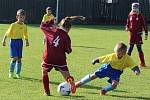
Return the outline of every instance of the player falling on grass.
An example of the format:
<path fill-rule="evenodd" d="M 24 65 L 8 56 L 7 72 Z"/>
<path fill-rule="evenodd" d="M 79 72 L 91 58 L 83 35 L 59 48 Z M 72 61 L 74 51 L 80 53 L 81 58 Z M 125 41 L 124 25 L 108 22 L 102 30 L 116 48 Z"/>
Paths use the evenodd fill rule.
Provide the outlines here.
<path fill-rule="evenodd" d="M 128 32 L 129 30 L 129 47 L 127 52 L 129 56 L 130 55 L 131 55 L 133 49 L 135 44 L 136 44 L 137 49 L 139 54 L 140 62 L 141 60 L 140 67 L 146 67 L 145 61 L 144 58 L 144 54 L 142 50 L 142 43 L 143 45 L 142 38 L 142 29 L 144 29 L 145 33 L 145 40 L 147 40 L 148 36 L 148 31 L 146 23 L 144 18 L 142 14 L 140 14 L 139 9 L 139 3 L 133 3 L 132 5 L 132 9 L 128 16 L 127 20 L 126 29 Z"/>
<path fill-rule="evenodd" d="M 20 78 L 20 74 L 22 65 L 22 61 L 21 60 L 22 56 L 23 40 L 21 39 L 25 39 L 26 43 L 26 46 L 29 46 L 27 31 L 27 27 L 24 23 L 24 22 L 26 15 L 24 10 L 23 9 L 19 9 L 17 12 L 17 13 L 16 17 L 17 21 L 11 24 L 4 37 L 3 42 L 3 46 L 6 46 L 6 38 L 9 37 L 10 39 L 10 57 L 12 58 L 10 63 L 9 74 L 9 78 L 14 78 L 13 73 L 14 75 L 14 69 L 16 65 L 16 77 L 19 78 Z"/>
<path fill-rule="evenodd" d="M 140 73 L 139 67 L 135 64 L 131 57 L 127 54 L 126 55 L 127 47 L 124 43 L 120 42 L 118 43 L 117 43 L 114 49 L 114 53 L 109 54 L 104 56 L 99 57 L 93 60 L 92 63 L 94 66 L 96 63 L 100 63 L 102 64 L 93 74 L 89 74 L 84 77 L 79 81 L 75 83 L 76 87 L 79 87 L 84 84 L 88 82 L 97 78 L 102 78 L 107 77 L 109 78 L 108 82 L 111 83 L 107 86 L 103 87 L 102 88 L 100 91 L 101 94 L 104 95 L 109 91 L 116 89 L 116 88 L 119 83 L 120 77 L 123 72 L 124 69 L 126 68 L 130 68 L 134 71 L 136 75 L 139 75 Z"/>
<path fill-rule="evenodd" d="M 50 96 L 49 81 L 48 72 L 49 72 L 54 68 L 60 72 L 68 83 L 70 84 L 72 94 L 73 93 L 75 93 L 76 87 L 75 89 L 74 79 L 70 74 L 68 68 L 66 58 L 66 53 L 69 54 L 72 52 L 71 45 L 71 41 L 69 36 L 68 33 L 71 28 L 71 21 L 77 19 L 82 20 L 86 19 L 84 17 L 80 16 L 74 16 L 70 17 L 66 17 L 60 21 L 59 28 L 56 28 L 51 21 L 46 24 L 48 25 L 43 24 L 42 26 L 41 24 L 41 28 L 46 38 L 45 41 L 46 42 L 45 47 L 43 53 L 42 71 L 43 85 L 44 85 L 45 95 Z"/>
<path fill-rule="evenodd" d="M 51 23 L 55 23 L 55 18 L 53 14 L 52 13 L 52 8 L 51 7 L 47 7 L 46 10 L 46 14 L 44 14 L 41 24 L 45 24 L 51 21 Z M 43 44 L 45 44 L 45 38 L 44 36 Z"/>

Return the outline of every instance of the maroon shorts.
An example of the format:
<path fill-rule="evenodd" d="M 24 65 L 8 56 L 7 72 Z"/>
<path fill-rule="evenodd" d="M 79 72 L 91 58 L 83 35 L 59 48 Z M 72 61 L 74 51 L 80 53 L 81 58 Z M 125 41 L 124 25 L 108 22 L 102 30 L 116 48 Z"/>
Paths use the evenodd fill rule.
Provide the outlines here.
<path fill-rule="evenodd" d="M 50 72 L 53 67 L 56 69 L 54 70 L 60 71 L 58 70 L 64 71 L 68 71 L 68 69 L 67 65 L 58 65 L 48 64 L 43 61 L 42 64 L 42 69 L 48 72 Z"/>
<path fill-rule="evenodd" d="M 129 36 L 129 43 L 132 44 L 143 44 L 142 40 L 142 36 L 140 35 L 131 35 L 133 36 Z"/>

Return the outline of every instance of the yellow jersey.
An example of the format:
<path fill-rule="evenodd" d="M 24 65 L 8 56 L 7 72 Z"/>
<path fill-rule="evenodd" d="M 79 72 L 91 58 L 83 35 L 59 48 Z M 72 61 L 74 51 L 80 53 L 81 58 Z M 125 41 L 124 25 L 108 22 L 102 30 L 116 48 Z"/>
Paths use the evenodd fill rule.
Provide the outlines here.
<path fill-rule="evenodd" d="M 27 31 L 27 27 L 24 23 L 20 24 L 16 22 L 15 22 L 13 23 L 12 23 L 6 32 L 6 36 L 11 38 L 12 39 L 20 39 L 25 38 L 23 39 L 28 39 Z"/>
<path fill-rule="evenodd" d="M 51 15 L 45 14 L 43 17 L 42 22 L 46 23 L 46 22 L 54 19 L 54 17 L 52 13 Z"/>
<path fill-rule="evenodd" d="M 116 69 L 122 71 L 126 68 L 135 68 L 133 67 L 137 66 L 130 56 L 127 54 L 126 54 L 120 59 L 119 60 L 116 53 L 111 53 L 113 54 L 109 54 L 104 56 L 99 57 L 99 62 L 103 64 L 106 63 L 110 64 L 113 69 Z"/>

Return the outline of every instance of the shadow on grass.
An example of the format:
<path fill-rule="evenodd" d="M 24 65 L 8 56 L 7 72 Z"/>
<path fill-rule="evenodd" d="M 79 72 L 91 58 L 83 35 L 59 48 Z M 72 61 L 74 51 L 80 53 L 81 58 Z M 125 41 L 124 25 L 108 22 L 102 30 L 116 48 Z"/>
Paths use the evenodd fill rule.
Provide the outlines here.
<path fill-rule="evenodd" d="M 105 25 L 107 26 L 101 25 L 75 25 L 72 27 L 80 30 L 83 30 L 87 28 L 87 29 L 91 29 L 104 30 L 125 30 L 125 27 L 124 26 L 114 25 Z"/>
<path fill-rule="evenodd" d="M 84 85 L 79 88 L 82 88 L 91 89 L 100 90 L 102 87 L 91 85 Z M 129 92 L 122 90 L 115 89 L 117 90 L 113 90 L 113 92 L 120 92 L 125 93 L 129 93 Z"/>
<path fill-rule="evenodd" d="M 113 90 L 113 92 L 120 92 L 125 93 L 129 93 L 129 92 L 122 90 L 120 90 L 116 89 L 118 90 Z"/>
<path fill-rule="evenodd" d="M 25 80 L 35 82 L 42 82 L 42 79 L 39 79 L 27 77 L 22 77 L 21 80 Z M 50 82 L 50 84 L 59 85 L 61 83 L 59 82 Z"/>
<path fill-rule="evenodd" d="M 77 99 L 82 100 L 86 99 L 85 96 L 79 96 L 75 95 L 65 96 L 56 96 L 52 95 L 52 97 L 58 97 L 59 99 L 63 98 L 68 99 L 70 99 L 79 100 Z"/>
<path fill-rule="evenodd" d="M 91 85 L 84 85 L 79 88 L 82 88 L 91 89 L 100 90 L 102 87 Z"/>
<path fill-rule="evenodd" d="M 36 82 L 42 82 L 42 79 L 39 79 L 27 77 L 21 77 L 21 80 L 24 80 Z"/>
<path fill-rule="evenodd" d="M 113 95 L 107 95 L 109 96 L 122 98 L 131 99 L 135 99 L 146 100 L 150 100 L 150 97 L 145 97 L 133 96 L 125 96 Z"/>
<path fill-rule="evenodd" d="M 73 46 L 71 47 L 79 48 L 83 48 L 88 49 L 86 48 L 91 49 L 107 49 L 105 48 L 94 47 L 86 46 Z"/>

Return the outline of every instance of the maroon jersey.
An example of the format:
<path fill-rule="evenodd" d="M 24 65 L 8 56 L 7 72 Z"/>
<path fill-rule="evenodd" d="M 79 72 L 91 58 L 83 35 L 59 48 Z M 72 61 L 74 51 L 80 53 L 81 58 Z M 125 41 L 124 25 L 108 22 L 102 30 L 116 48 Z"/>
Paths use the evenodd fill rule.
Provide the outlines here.
<path fill-rule="evenodd" d="M 146 26 L 145 20 L 142 14 L 138 14 L 132 13 L 130 12 L 127 19 L 127 24 L 126 25 L 129 29 L 130 32 L 129 37 L 129 42 L 135 44 L 141 44 L 142 42 L 142 38 L 141 36 L 142 32 L 143 27 L 146 34 L 147 32 L 148 34 L 147 24 Z"/>
<path fill-rule="evenodd" d="M 71 42 L 70 38 L 68 34 L 65 30 L 61 29 L 55 29 L 53 30 L 52 26 L 50 29 L 50 27 L 48 28 L 41 28 L 43 31 L 45 35 L 46 39 L 46 43 L 43 53 L 43 61 L 48 64 L 55 66 L 63 66 L 67 64 L 66 61 L 66 53 L 69 53 L 67 54 L 71 53 L 72 49 L 71 48 Z"/>

